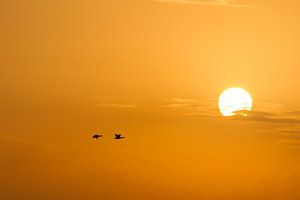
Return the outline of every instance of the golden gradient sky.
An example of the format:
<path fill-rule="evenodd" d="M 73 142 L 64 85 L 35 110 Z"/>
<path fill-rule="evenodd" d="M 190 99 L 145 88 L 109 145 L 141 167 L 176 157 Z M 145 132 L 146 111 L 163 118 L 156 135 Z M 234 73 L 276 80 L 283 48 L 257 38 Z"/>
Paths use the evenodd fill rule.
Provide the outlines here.
<path fill-rule="evenodd" d="M 268 199 L 273 200 L 296 200 L 300 199 L 300 54 L 300 2 L 295 0 L 280 1 L 274 0 L 241 0 L 231 1 L 213 0 L 43 0 L 0 0 L 0 72 L 1 76 L 0 83 L 0 200 L 54 200 L 80 199 L 167 200 L 221 200 L 225 199 L 238 200 Z M 233 86 L 245 88 L 253 97 L 253 111 L 246 117 L 221 117 L 217 105 L 218 98 L 222 91 Z M 115 132 L 123 133 L 126 140 L 112 140 Z M 99 132 L 105 136 L 98 140 L 91 139 L 91 134 Z"/>

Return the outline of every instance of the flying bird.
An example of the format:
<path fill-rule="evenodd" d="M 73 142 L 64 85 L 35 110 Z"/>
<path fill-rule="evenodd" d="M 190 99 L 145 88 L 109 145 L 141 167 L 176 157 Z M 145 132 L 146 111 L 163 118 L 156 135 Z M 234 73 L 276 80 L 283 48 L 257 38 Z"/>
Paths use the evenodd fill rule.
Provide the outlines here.
<path fill-rule="evenodd" d="M 121 139 L 126 138 L 120 135 L 122 134 L 115 134 L 115 138 L 113 139 Z"/>
<path fill-rule="evenodd" d="M 95 134 L 95 136 L 94 134 L 92 138 L 99 139 L 97 138 L 103 137 L 103 135 Z"/>

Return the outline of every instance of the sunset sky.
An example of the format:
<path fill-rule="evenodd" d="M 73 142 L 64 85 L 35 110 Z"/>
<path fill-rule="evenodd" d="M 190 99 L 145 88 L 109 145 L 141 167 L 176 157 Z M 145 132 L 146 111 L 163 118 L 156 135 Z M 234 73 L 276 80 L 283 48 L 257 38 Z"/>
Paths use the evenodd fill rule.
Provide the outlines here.
<path fill-rule="evenodd" d="M 292 0 L 91 0 L 0 0 L 0 92 L 0 200 L 155 200 L 300 200 L 300 64 L 300 1 Z M 246 117 L 238 115 L 226 118 L 219 113 L 218 98 L 224 90 L 232 87 L 242 87 L 252 95 L 253 107 Z M 122 140 L 113 140 L 114 133 L 120 133 L 126 138 Z M 91 137 L 96 133 L 103 134 L 103 138 L 96 140 Z"/>

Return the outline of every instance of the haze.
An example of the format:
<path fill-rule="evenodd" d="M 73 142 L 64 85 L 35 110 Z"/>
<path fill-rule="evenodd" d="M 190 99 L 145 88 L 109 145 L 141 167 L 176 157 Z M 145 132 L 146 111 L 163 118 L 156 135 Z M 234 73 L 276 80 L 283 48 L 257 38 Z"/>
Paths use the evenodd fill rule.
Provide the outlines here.
<path fill-rule="evenodd" d="M 238 200 L 262 199 L 279 200 L 300 200 L 300 89 L 299 69 L 300 43 L 299 13 L 300 1 L 238 0 L 234 1 L 168 0 L 41 0 L 0 0 L 0 57 L 0 94 L 0 200 L 20 199 L 25 200 L 77 200 L 81 199 L 126 200 L 184 200 L 221 200 L 225 199 Z M 218 98 L 223 91 L 231 87 L 242 87 L 250 93 L 253 99 L 253 110 L 246 116 L 222 117 L 218 109 Z M 124 140 L 113 140 L 114 133 L 120 133 L 125 136 Z M 96 133 L 103 134 L 103 138 L 96 140 L 91 137 Z"/>

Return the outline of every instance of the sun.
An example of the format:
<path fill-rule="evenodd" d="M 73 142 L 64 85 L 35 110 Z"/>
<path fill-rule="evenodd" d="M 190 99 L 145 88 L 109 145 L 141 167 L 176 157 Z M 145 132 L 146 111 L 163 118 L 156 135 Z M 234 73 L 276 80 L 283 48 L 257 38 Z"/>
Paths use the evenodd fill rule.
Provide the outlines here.
<path fill-rule="evenodd" d="M 245 90 L 241 88 L 233 87 L 235 88 L 231 88 L 227 89 L 220 95 L 218 105 L 219 105 L 219 109 L 222 115 L 225 116 L 231 116 L 235 115 L 235 112 L 238 111 L 244 110 L 249 111 L 252 109 L 252 99 L 249 93 Z M 244 114 L 245 117 L 248 114 Z"/>

